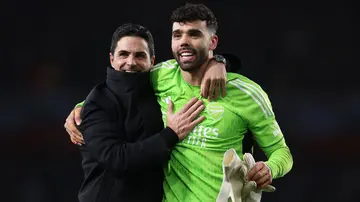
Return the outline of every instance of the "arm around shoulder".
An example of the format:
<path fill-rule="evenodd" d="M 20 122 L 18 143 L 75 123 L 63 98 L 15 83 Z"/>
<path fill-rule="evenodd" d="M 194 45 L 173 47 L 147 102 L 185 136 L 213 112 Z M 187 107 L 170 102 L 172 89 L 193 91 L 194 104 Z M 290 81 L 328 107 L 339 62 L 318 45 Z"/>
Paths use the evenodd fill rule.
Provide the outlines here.
<path fill-rule="evenodd" d="M 241 58 L 234 54 L 228 53 L 223 53 L 219 54 L 221 55 L 225 58 L 226 62 L 226 68 L 227 72 L 238 73 L 239 73 L 240 69 L 241 69 L 243 64 Z"/>

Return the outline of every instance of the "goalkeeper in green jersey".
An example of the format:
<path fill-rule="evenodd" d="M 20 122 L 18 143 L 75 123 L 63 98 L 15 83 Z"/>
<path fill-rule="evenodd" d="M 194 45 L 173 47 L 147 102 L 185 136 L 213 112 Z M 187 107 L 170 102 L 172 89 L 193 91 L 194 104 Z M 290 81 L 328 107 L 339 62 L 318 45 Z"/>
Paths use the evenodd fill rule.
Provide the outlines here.
<path fill-rule="evenodd" d="M 217 21 L 213 13 L 205 6 L 201 4 L 187 4 L 174 11 L 171 17 L 172 25 L 172 51 L 175 59 L 158 64 L 151 71 L 151 81 L 163 114 L 164 123 L 166 123 L 166 114 L 169 109 L 177 112 L 190 99 L 195 96 L 204 101 L 205 109 L 200 115 L 205 117 L 204 121 L 193 129 L 190 134 L 173 148 L 168 166 L 164 168 L 165 175 L 164 184 L 164 201 L 215 201 L 220 191 L 223 178 L 223 156 L 227 150 L 234 148 L 242 159 L 242 143 L 245 133 L 250 129 L 256 141 L 268 158 L 266 162 L 256 162 L 247 175 L 247 180 L 255 181 L 260 189 L 272 183 L 272 180 L 283 176 L 291 170 L 293 163 L 292 156 L 273 112 L 270 101 L 267 95 L 258 84 L 243 75 L 232 73 L 227 73 L 226 86 L 226 96 L 213 101 L 209 101 L 200 96 L 200 84 L 206 68 L 206 63 L 213 55 L 218 42 L 217 29 Z M 210 86 L 216 89 L 222 83 L 215 83 Z"/>
<path fill-rule="evenodd" d="M 242 141 L 247 130 L 251 131 L 256 141 L 269 159 L 265 162 L 256 162 L 255 166 L 247 173 L 248 180 L 255 181 L 258 187 L 262 188 L 272 183 L 272 179 L 283 176 L 291 170 L 293 162 L 292 156 L 277 122 L 268 97 L 259 85 L 244 76 L 228 72 L 226 84 L 226 97 L 210 102 L 203 98 L 206 108 L 200 115 L 205 116 L 205 120 L 196 127 L 182 142 L 178 143 L 172 151 L 169 166 L 165 168 L 164 193 L 165 191 L 164 201 L 215 201 L 220 189 L 223 177 L 222 162 L 224 153 L 230 148 L 234 148 L 238 154 L 242 154 Z M 175 10 L 171 17 L 172 25 L 172 49 L 175 60 L 169 60 L 154 67 L 151 74 L 154 88 L 164 115 L 164 119 L 169 104 L 174 107 L 175 111 L 179 110 L 191 97 L 199 95 L 201 78 L 205 68 L 205 61 L 213 56 L 213 52 L 219 40 L 216 34 L 217 22 L 212 12 L 204 5 L 187 4 Z"/>

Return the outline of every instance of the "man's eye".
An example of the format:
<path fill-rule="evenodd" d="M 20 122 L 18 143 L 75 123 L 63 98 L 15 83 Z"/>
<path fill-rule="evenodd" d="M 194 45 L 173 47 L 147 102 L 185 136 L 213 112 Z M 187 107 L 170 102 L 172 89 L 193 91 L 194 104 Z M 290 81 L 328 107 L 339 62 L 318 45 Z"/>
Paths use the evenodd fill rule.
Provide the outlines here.
<path fill-rule="evenodd" d="M 125 58 L 129 55 L 125 53 L 124 53 L 120 53 L 119 56 L 121 58 Z"/>
<path fill-rule="evenodd" d="M 140 58 L 146 58 L 146 54 L 138 54 L 137 57 Z"/>
<path fill-rule="evenodd" d="M 190 34 L 191 37 L 196 38 L 201 37 L 201 33 L 197 32 L 194 32 Z"/>

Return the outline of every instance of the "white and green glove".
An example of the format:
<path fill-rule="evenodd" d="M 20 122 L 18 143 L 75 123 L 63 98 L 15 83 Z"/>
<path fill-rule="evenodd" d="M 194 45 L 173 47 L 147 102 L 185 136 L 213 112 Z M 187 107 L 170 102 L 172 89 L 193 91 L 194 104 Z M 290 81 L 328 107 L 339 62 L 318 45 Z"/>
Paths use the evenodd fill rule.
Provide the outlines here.
<path fill-rule="evenodd" d="M 228 202 L 230 198 L 232 202 L 260 202 L 262 193 L 262 191 L 271 192 L 275 191 L 275 187 L 269 185 L 262 189 L 258 188 L 255 181 L 247 181 L 246 176 L 249 170 L 255 165 L 255 161 L 252 155 L 246 152 L 243 157 L 243 161 L 241 160 L 234 149 L 230 149 L 224 153 L 223 166 L 223 172 L 224 174 L 222 186 L 218 195 L 217 202 Z"/>
<path fill-rule="evenodd" d="M 245 202 L 260 202 L 262 193 L 262 191 L 269 192 L 273 192 L 276 190 L 274 186 L 268 185 L 261 189 L 262 188 L 257 188 L 256 183 L 257 182 L 251 181 L 247 181 L 246 178 L 243 178 L 245 183 L 242 192 L 242 201 Z M 253 157 L 250 153 L 245 153 L 243 157 L 244 161 L 243 161 L 246 166 L 246 175 L 248 171 L 255 166 L 255 161 Z"/>

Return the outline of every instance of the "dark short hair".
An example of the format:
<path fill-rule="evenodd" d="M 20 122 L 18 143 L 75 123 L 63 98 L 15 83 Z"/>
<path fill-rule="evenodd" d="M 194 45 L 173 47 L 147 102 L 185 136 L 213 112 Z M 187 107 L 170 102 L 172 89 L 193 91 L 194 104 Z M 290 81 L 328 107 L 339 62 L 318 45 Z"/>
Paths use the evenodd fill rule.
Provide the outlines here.
<path fill-rule="evenodd" d="M 196 4 L 188 3 L 183 6 L 180 7 L 173 11 L 172 16 L 171 14 L 170 20 L 172 23 L 177 22 L 183 22 L 181 23 L 199 20 L 204 21 L 206 21 L 207 27 L 215 33 L 216 33 L 217 29 L 218 29 L 217 20 L 215 16 L 211 10 L 206 6 L 202 4 Z"/>
<path fill-rule="evenodd" d="M 151 33 L 148 29 L 143 26 L 137 24 L 127 23 L 118 27 L 114 33 L 113 34 L 111 44 L 110 51 L 113 55 L 117 46 L 117 42 L 123 37 L 130 36 L 134 36 L 142 38 L 147 42 L 149 50 L 150 56 L 151 57 L 155 54 L 154 45 L 154 41 L 153 37 Z"/>

